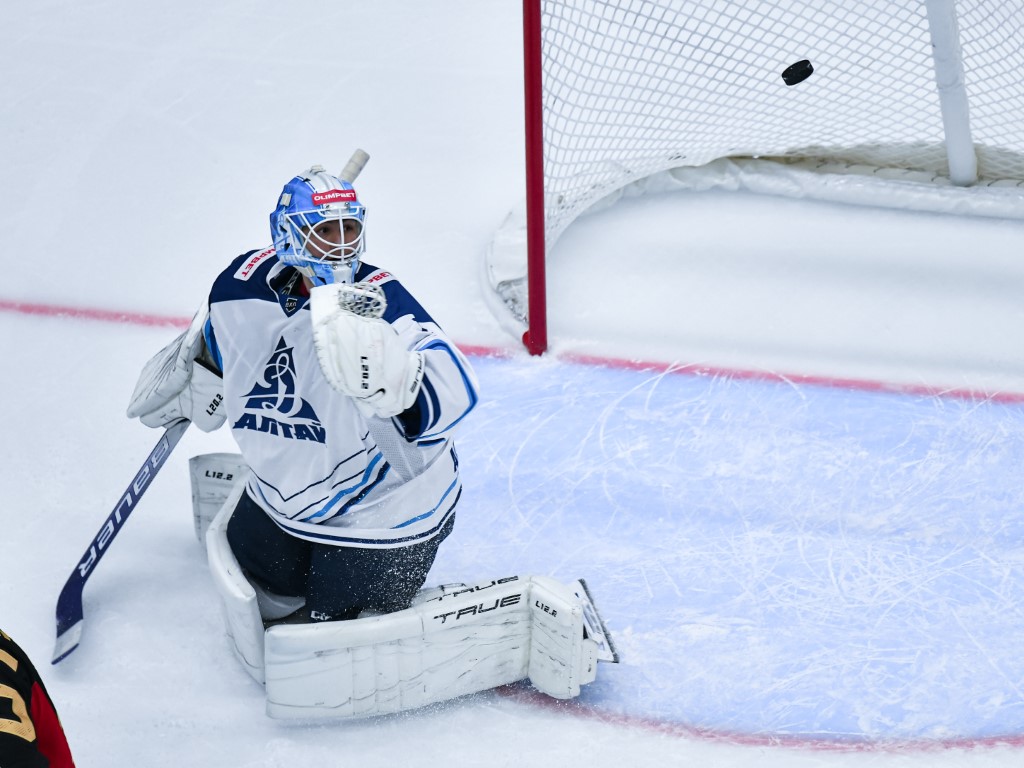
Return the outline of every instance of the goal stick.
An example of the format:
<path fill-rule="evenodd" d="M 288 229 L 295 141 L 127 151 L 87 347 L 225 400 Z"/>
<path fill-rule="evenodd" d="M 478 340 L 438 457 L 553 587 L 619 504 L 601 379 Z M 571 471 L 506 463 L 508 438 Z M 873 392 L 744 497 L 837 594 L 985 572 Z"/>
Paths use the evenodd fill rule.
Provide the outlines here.
<path fill-rule="evenodd" d="M 369 155 L 361 149 L 356 149 L 349 160 L 344 167 L 339 175 L 339 178 L 350 183 L 354 182 L 365 166 L 369 159 Z"/>
<path fill-rule="evenodd" d="M 84 619 L 82 592 L 87 580 L 102 557 L 190 424 L 189 419 L 179 419 L 169 425 L 156 444 L 128 487 L 106 519 L 78 564 L 67 580 L 59 596 L 56 609 L 56 640 L 52 663 L 56 664 L 77 648 L 82 635 Z"/>

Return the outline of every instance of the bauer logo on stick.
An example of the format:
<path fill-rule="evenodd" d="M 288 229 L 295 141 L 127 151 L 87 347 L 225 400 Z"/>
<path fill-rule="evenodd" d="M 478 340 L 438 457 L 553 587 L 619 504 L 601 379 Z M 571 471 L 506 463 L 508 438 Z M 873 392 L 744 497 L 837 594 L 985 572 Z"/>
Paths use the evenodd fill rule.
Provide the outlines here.
<path fill-rule="evenodd" d="M 787 86 L 792 86 L 804 81 L 812 74 L 814 70 L 812 65 L 809 60 L 804 59 L 796 62 L 784 69 L 781 76 Z"/>

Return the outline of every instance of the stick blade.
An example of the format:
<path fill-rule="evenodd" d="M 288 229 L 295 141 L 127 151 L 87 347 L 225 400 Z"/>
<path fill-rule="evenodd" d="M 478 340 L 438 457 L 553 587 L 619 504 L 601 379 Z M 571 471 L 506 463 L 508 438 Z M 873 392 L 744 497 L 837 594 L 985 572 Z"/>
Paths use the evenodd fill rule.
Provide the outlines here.
<path fill-rule="evenodd" d="M 58 598 L 56 609 L 56 642 L 52 661 L 55 665 L 74 650 L 79 643 L 82 634 L 84 617 L 82 595 L 84 580 L 77 567 L 68 578 Z"/>
<path fill-rule="evenodd" d="M 56 642 L 52 662 L 56 664 L 68 655 L 78 646 L 83 630 L 83 591 L 87 579 L 134 508 L 190 424 L 188 419 L 181 418 L 171 423 L 161 436 L 131 483 L 121 497 L 62 588 L 56 607 Z"/>
<path fill-rule="evenodd" d="M 51 663 L 55 665 L 72 653 L 78 646 L 80 642 L 84 625 L 82 620 L 80 619 L 63 631 L 61 631 L 58 624 L 58 631 Z"/>

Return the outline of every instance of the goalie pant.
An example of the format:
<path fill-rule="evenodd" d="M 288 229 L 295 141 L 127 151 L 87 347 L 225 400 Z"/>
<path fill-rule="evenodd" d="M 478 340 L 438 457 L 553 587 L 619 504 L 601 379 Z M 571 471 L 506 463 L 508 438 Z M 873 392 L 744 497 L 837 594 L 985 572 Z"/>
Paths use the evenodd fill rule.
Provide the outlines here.
<path fill-rule="evenodd" d="M 6 768 L 73 768 L 74 764 L 64 732 L 51 699 L 36 669 L 27 655 L 8 635 L 0 630 L 0 701 L 5 701 L 8 712 L 0 712 L 0 766 Z"/>
<path fill-rule="evenodd" d="M 581 581 L 568 585 L 540 576 L 502 578 L 471 585 L 451 585 L 422 591 L 410 609 L 366 618 L 310 624 L 277 624 L 265 628 L 264 619 L 275 607 L 247 581 L 227 542 L 226 528 L 233 506 L 230 498 L 208 528 L 206 539 L 209 566 L 221 598 L 227 632 L 236 655 L 252 677 L 266 687 L 267 714 L 275 718 L 359 718 L 409 710 L 529 678 L 534 687 L 558 700 L 578 696 L 581 686 L 595 680 L 597 662 L 618 659 Z"/>

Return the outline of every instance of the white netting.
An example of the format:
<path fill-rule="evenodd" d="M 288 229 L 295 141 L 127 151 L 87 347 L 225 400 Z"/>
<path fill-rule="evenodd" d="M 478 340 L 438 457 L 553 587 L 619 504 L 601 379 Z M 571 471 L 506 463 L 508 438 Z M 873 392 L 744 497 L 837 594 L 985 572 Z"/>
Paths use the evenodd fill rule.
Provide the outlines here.
<path fill-rule="evenodd" d="M 907 182 L 949 187 L 945 136 L 925 0 L 743 0 L 542 0 L 545 228 L 549 250 L 567 225 L 594 202 L 636 181 L 673 168 L 702 166 L 722 158 L 772 159 L 804 169 L 876 174 L 879 169 L 904 173 Z M 985 212 L 1006 216 L 1024 196 L 1024 0 L 956 0 L 970 121 L 980 180 L 965 196 L 977 198 L 977 188 L 1012 190 L 1014 202 Z M 492 251 L 487 263 L 491 285 L 519 315 L 525 298 L 506 256 Z M 782 82 L 781 71 L 799 59 L 810 59 L 816 71 L 808 80 L 791 87 Z M 507 231 L 494 246 L 499 252 L 511 245 L 521 250 L 520 235 Z M 509 226 L 520 226 L 519 215 L 510 218 Z"/>
<path fill-rule="evenodd" d="M 338 284 L 335 294 L 338 306 L 342 310 L 365 318 L 381 318 L 386 310 L 387 302 L 383 290 L 379 285 L 371 283 Z"/>

